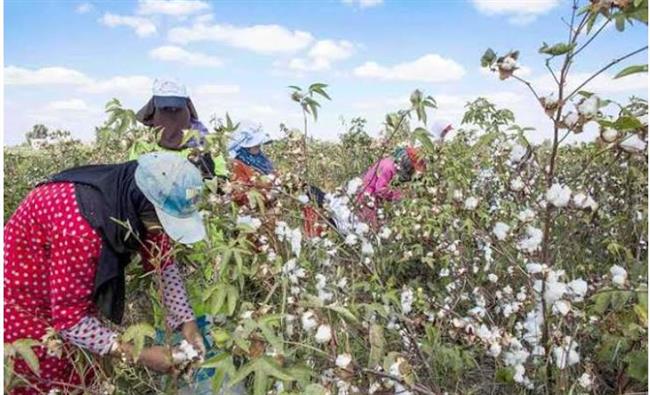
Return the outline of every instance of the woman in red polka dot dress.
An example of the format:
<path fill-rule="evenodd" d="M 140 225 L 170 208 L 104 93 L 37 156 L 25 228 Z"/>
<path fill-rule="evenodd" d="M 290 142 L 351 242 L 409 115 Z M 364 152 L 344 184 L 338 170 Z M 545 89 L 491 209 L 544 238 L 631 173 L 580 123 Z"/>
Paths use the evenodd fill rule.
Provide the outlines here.
<path fill-rule="evenodd" d="M 168 324 L 172 329 L 180 328 L 185 338 L 204 353 L 204 346 L 178 269 L 171 256 L 171 239 L 188 244 L 204 239 L 205 231 L 195 203 L 202 184 L 200 172 L 191 163 L 175 154 L 153 153 L 142 156 L 139 160 L 116 165 L 88 166 L 69 170 L 52 177 L 29 194 L 6 224 L 4 230 L 4 343 L 12 343 L 21 339 L 41 340 L 53 328 L 65 342 L 61 353 L 53 353 L 44 346 L 32 347 L 40 363 L 35 373 L 22 358 L 14 358 L 13 373 L 21 384 L 12 389 L 12 394 L 36 394 L 58 389 L 65 393 L 94 385 L 92 373 L 75 371 L 71 359 L 74 345 L 96 354 L 137 359 L 132 354 L 132 345 L 118 341 L 118 335 L 102 323 L 102 317 L 117 323 L 121 321 L 124 309 L 125 285 L 124 269 L 135 253 L 140 252 L 146 269 L 151 270 L 155 267 L 160 271 Z M 168 347 L 155 346 L 143 349 L 136 361 L 154 370 L 165 373 L 173 369 Z M 127 221 L 130 226 L 130 232 L 124 225 Z"/>

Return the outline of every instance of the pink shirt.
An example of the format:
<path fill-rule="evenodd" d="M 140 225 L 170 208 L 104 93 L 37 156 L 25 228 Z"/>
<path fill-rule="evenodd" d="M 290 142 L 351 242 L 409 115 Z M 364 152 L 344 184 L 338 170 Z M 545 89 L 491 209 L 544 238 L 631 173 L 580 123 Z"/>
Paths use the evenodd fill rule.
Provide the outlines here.
<path fill-rule="evenodd" d="M 397 173 L 397 168 L 393 159 L 389 157 L 383 159 L 374 165 L 367 171 L 363 177 L 363 187 L 362 194 L 367 193 L 374 198 L 392 201 L 401 199 L 401 194 L 399 190 L 391 188 L 390 185 L 392 179 Z"/>

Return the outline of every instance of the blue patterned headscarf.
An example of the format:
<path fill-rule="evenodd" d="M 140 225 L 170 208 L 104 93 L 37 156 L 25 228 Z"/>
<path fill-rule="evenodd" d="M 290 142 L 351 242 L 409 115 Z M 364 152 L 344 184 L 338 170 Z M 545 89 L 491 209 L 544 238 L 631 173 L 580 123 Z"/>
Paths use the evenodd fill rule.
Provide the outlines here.
<path fill-rule="evenodd" d="M 273 164 L 264 153 L 261 152 L 255 155 L 251 154 L 247 149 L 256 146 L 260 146 L 270 142 L 271 140 L 269 135 L 263 132 L 260 126 L 240 126 L 241 130 L 233 135 L 228 148 L 230 156 L 235 158 L 254 168 L 264 174 L 270 174 L 273 170 Z"/>
<path fill-rule="evenodd" d="M 265 175 L 267 175 L 273 172 L 274 168 L 273 164 L 270 160 L 261 150 L 258 154 L 254 155 L 249 152 L 247 148 L 240 148 L 237 152 L 236 159 L 237 159 L 254 168 Z"/>

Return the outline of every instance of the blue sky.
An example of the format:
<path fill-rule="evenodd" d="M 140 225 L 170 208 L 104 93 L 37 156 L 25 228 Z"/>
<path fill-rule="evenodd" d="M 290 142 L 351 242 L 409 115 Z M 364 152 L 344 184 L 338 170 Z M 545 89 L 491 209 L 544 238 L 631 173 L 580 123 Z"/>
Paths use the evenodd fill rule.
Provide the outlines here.
<path fill-rule="evenodd" d="M 538 128 L 531 136 L 538 141 L 547 136 L 550 125 L 524 86 L 513 80 L 502 81 L 479 69 L 479 57 L 488 46 L 502 53 L 514 48 L 521 51 L 519 74 L 546 91 L 550 81 L 537 50 L 543 40 L 552 43 L 565 39 L 567 30 L 560 18 L 569 18 L 570 6 L 567 0 L 532 0 L 402 1 L 382 0 L 282 1 L 200 1 L 151 0 L 98 2 L 8 0 L 4 4 L 4 24 L 5 144 L 17 144 L 35 122 L 71 130 L 74 135 L 88 141 L 104 118 L 103 105 L 114 96 L 136 111 L 150 98 L 152 80 L 159 76 L 177 78 L 187 85 L 201 117 L 207 122 L 212 114 L 223 116 L 227 110 L 235 119 L 259 122 L 272 134 L 277 134 L 280 121 L 299 128 L 302 119 L 298 108 L 289 100 L 287 85 L 307 85 L 315 81 L 328 83 L 333 102 L 324 102 L 318 122 L 311 129 L 319 138 L 334 139 L 344 130 L 340 120 L 364 115 L 373 134 L 379 130 L 384 113 L 404 107 L 411 91 L 417 87 L 437 99 L 440 107 L 430 116 L 458 124 L 465 103 L 480 95 L 513 109 L 520 123 Z M 575 84 L 612 59 L 647 44 L 647 26 L 630 26 L 623 34 L 609 27 L 574 65 Z M 631 95 L 647 97 L 647 75 L 638 75 L 614 82 L 610 81 L 617 68 L 593 82 L 592 89 L 604 97 L 623 100 Z M 646 63 L 646 52 L 630 60 L 630 64 Z M 594 138 L 594 130 L 579 137 Z"/>

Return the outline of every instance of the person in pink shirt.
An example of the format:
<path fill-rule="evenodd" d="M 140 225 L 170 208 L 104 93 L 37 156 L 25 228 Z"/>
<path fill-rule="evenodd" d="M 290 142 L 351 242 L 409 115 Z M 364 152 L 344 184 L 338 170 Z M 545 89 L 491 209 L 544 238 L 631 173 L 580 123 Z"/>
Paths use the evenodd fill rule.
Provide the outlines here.
<path fill-rule="evenodd" d="M 399 148 L 390 156 L 384 158 L 371 166 L 363 176 L 361 192 L 357 194 L 358 215 L 361 220 L 374 227 L 378 227 L 377 214 L 377 208 L 384 202 L 401 200 L 402 192 L 392 185 L 394 177 L 398 175 L 400 183 L 410 181 L 415 172 L 424 172 L 426 164 L 417 148 L 409 146 L 405 148 Z M 452 128 L 451 124 L 446 123 L 433 128 L 438 139 L 442 140 Z"/>

